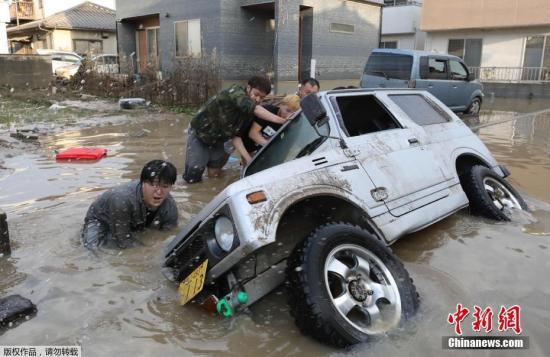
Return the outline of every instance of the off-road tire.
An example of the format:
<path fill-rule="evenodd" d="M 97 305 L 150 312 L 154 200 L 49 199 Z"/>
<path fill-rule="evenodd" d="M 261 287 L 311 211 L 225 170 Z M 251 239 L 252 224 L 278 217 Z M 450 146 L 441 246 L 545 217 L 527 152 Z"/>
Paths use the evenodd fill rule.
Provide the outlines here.
<path fill-rule="evenodd" d="M 373 253 L 387 268 L 395 281 L 401 302 L 400 324 L 411 317 L 417 310 L 419 303 L 419 298 L 412 280 L 401 262 L 389 249 L 370 233 L 362 228 L 345 223 L 329 223 L 318 228 L 309 235 L 304 241 L 297 245 L 289 258 L 287 266 L 287 282 L 290 311 L 295 320 L 296 325 L 303 334 L 311 336 L 323 343 L 339 347 L 343 347 L 362 342 L 374 336 L 365 334 L 347 321 L 336 308 L 325 284 L 325 260 L 330 252 L 337 247 L 349 244 L 359 246 Z"/>
<path fill-rule="evenodd" d="M 521 210 L 528 210 L 528 206 L 520 195 L 505 179 L 501 177 L 492 170 L 484 166 L 478 165 L 473 165 L 461 178 L 462 186 L 468 198 L 470 206 L 470 210 L 472 214 L 500 221 L 510 221 L 511 217 L 504 211 L 495 206 L 491 197 L 485 188 L 484 179 L 488 178 L 496 181 L 506 188 L 517 201 Z"/>

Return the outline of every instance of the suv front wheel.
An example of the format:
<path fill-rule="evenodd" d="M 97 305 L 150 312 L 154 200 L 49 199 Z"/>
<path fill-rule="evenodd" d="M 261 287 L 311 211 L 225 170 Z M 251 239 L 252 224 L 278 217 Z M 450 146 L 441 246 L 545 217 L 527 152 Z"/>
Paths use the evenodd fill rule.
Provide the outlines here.
<path fill-rule="evenodd" d="M 312 336 L 322 342 L 341 347 L 365 341 L 371 336 L 382 335 L 395 328 L 414 314 L 418 306 L 418 295 L 412 281 L 400 260 L 383 244 L 367 231 L 356 226 L 343 223 L 331 223 L 320 227 L 295 248 L 289 259 L 287 271 L 290 310 L 301 333 Z"/>
<path fill-rule="evenodd" d="M 479 97 L 475 97 L 470 104 L 466 111 L 466 114 L 473 115 L 478 115 L 480 111 L 481 107 L 481 100 Z"/>

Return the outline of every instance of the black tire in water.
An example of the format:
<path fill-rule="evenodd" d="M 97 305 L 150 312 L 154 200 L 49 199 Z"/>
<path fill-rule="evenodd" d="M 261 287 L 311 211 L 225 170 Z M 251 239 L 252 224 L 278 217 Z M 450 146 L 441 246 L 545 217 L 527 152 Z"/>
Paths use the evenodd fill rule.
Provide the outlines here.
<path fill-rule="evenodd" d="M 475 97 L 470 104 L 466 111 L 466 114 L 473 115 L 478 115 L 480 111 L 481 107 L 481 100 L 479 97 Z"/>
<path fill-rule="evenodd" d="M 470 209 L 473 214 L 500 221 L 510 221 L 512 210 L 528 210 L 528 207 L 519 193 L 504 179 L 498 175 L 492 170 L 484 166 L 478 165 L 474 165 L 461 178 L 462 186 L 468 198 L 470 205 Z"/>
<path fill-rule="evenodd" d="M 342 347 L 366 341 L 369 337 L 384 334 L 397 327 L 415 313 L 419 304 L 419 298 L 412 280 L 399 259 L 383 244 L 367 231 L 359 227 L 344 223 L 329 223 L 318 228 L 295 248 L 288 261 L 287 273 L 289 302 L 290 310 L 297 326 L 301 332 L 327 344 Z"/>

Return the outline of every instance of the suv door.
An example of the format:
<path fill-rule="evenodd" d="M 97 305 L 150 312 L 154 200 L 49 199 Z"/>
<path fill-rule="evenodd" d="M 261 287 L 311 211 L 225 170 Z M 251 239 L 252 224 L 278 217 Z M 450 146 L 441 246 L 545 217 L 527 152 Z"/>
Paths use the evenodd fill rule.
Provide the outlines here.
<path fill-rule="evenodd" d="M 448 60 L 446 57 L 438 56 L 420 56 L 419 78 L 416 84 L 416 88 L 422 89 L 426 90 L 435 96 L 446 105 L 450 107 L 451 105 L 451 97 L 450 88 L 452 85 L 452 81 L 450 80 L 448 66 L 449 68 Z"/>
<path fill-rule="evenodd" d="M 420 127 L 403 125 L 386 107 L 380 100 L 376 94 L 352 94 L 346 95 L 334 96 L 331 101 L 342 131 L 345 142 L 376 187 L 370 193 L 376 201 L 383 201 L 392 215 L 398 217 L 449 195 L 449 191 L 443 171 L 435 155 L 428 147 L 428 137 Z"/>

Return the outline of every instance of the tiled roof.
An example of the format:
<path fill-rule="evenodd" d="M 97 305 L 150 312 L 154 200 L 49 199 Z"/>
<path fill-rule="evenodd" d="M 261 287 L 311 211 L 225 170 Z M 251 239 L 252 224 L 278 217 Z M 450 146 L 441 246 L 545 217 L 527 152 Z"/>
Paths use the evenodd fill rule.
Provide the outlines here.
<path fill-rule="evenodd" d="M 115 32 L 116 28 L 116 22 L 115 11 L 111 9 L 89 2 L 83 3 L 61 12 L 49 16 L 44 19 L 31 22 L 19 26 L 7 28 L 7 32 L 19 32 L 24 30 L 28 30 L 39 27 L 50 29 L 83 29 Z"/>

